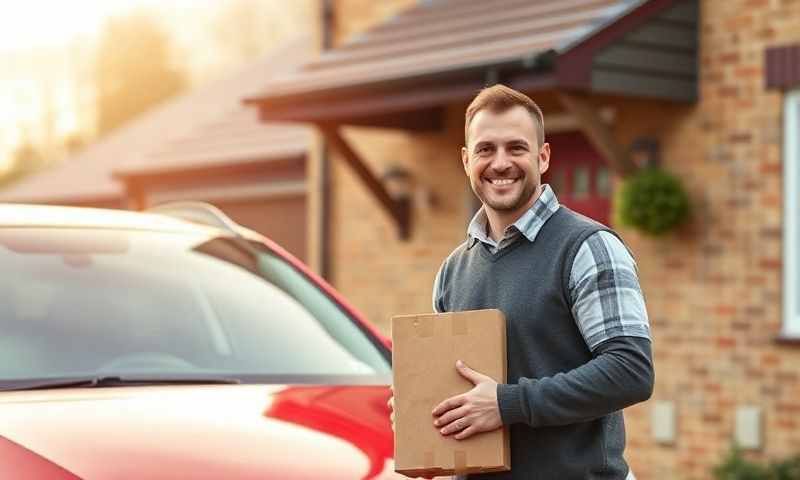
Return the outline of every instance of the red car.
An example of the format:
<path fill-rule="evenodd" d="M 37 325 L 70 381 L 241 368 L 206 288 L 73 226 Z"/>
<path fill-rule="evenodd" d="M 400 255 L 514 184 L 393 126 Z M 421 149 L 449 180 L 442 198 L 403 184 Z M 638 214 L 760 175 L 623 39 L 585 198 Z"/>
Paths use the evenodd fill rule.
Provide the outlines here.
<path fill-rule="evenodd" d="M 393 440 L 387 405 L 391 372 L 389 343 L 321 279 L 272 241 L 234 224 L 218 210 L 201 204 L 176 204 L 145 213 L 76 208 L 11 205 L 0 205 L 0 476 L 4 479 L 279 479 L 370 479 L 403 478 L 393 472 Z"/>

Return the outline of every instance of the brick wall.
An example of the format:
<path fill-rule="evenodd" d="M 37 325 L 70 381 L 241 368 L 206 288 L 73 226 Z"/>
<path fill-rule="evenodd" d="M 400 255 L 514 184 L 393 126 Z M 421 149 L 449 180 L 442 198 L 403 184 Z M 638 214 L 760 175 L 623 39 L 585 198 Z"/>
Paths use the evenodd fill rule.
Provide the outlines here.
<path fill-rule="evenodd" d="M 431 287 L 434 276 L 442 261 L 465 237 L 468 199 L 471 195 L 460 160 L 460 146 L 463 141 L 463 107 L 451 110 L 445 131 L 434 134 L 413 134 L 390 130 L 352 128 L 345 130 L 345 137 L 379 177 L 391 165 L 401 165 L 408 169 L 417 183 L 412 224 L 412 238 L 408 241 L 399 241 L 395 224 L 335 152 L 332 156 L 334 190 L 331 214 L 332 236 L 333 279 L 336 286 L 366 314 L 368 318 L 388 333 L 389 320 L 393 314 L 431 312 Z"/>
<path fill-rule="evenodd" d="M 760 459 L 800 452 L 800 362 L 800 347 L 779 346 L 773 341 L 781 328 L 782 170 L 782 95 L 764 89 L 763 59 L 765 47 L 800 41 L 800 1 L 702 1 L 701 15 L 700 100 L 694 107 L 665 109 L 650 103 L 627 102 L 621 107 L 617 134 L 623 143 L 641 134 L 656 135 L 662 140 L 664 167 L 682 178 L 690 192 L 695 209 L 691 224 L 668 238 L 655 241 L 628 231 L 622 232 L 638 258 L 655 340 L 657 383 L 654 399 L 676 402 L 679 435 L 674 446 L 658 446 L 651 441 L 650 420 L 651 402 L 626 412 L 629 436 L 628 456 L 640 479 L 709 479 L 709 470 L 728 448 L 733 437 L 736 406 L 759 405 L 764 416 L 764 450 L 751 455 Z"/>

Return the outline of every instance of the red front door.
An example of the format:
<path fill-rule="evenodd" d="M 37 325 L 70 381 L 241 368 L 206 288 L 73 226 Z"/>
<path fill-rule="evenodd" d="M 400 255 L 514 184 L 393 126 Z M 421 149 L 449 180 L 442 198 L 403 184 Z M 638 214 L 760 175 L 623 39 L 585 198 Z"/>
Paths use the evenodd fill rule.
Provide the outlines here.
<path fill-rule="evenodd" d="M 610 173 L 606 161 L 592 146 L 583 134 L 579 132 L 548 134 L 546 138 L 551 147 L 551 157 L 549 170 L 544 175 L 542 181 L 549 184 L 554 190 L 560 203 L 572 209 L 607 225 L 609 225 L 611 185 Z"/>

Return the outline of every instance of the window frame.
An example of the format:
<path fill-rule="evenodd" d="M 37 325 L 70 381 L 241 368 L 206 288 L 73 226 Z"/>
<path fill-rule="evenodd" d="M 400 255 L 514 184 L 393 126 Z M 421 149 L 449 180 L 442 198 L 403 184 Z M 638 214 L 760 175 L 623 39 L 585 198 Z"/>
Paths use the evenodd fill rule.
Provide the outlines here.
<path fill-rule="evenodd" d="M 781 337 L 800 340 L 800 295 L 793 295 L 800 283 L 800 266 L 798 262 L 800 254 L 800 213 L 800 145 L 800 88 L 785 93 L 783 115 L 784 119 L 783 130 L 783 184 L 784 200 L 783 217 L 784 227 L 783 232 L 783 317 Z"/>

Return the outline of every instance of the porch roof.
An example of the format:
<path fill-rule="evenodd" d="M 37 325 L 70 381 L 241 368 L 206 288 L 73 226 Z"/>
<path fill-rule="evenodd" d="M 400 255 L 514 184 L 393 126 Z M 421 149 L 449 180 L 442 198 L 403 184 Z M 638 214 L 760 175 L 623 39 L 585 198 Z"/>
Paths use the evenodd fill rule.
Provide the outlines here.
<path fill-rule="evenodd" d="M 261 94 L 244 100 L 259 107 L 262 119 L 382 126 L 430 127 L 430 109 L 471 98 L 482 86 L 500 81 L 525 91 L 552 87 L 693 102 L 696 96 L 697 30 L 698 0 L 458 0 L 425 1 L 288 73 L 274 78 L 265 84 Z"/>

